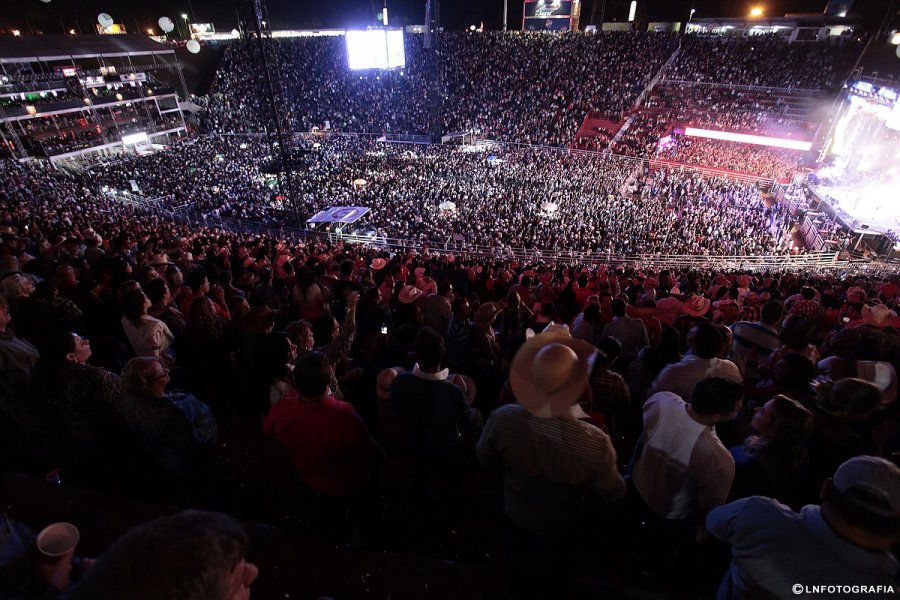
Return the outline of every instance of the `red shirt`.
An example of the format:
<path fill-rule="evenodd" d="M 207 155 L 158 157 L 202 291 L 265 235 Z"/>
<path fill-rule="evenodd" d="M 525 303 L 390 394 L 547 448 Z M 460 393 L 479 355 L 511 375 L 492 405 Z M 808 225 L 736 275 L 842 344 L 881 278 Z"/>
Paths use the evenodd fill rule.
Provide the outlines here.
<path fill-rule="evenodd" d="M 263 422 L 263 430 L 277 439 L 287 450 L 304 483 L 315 490 L 333 496 L 344 496 L 359 490 L 373 478 L 380 460 L 381 453 L 353 406 L 330 396 L 321 403 L 304 402 L 295 394 L 288 394 L 274 405 Z"/>

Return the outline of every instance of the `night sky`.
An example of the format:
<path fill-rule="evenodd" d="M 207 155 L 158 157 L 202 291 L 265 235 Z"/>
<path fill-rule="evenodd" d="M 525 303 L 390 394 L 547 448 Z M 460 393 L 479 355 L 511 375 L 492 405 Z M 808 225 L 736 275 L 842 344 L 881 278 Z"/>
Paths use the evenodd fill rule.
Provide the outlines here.
<path fill-rule="evenodd" d="M 133 32 L 137 28 L 144 30 L 151 26 L 158 31 L 156 20 L 164 14 L 176 20 L 181 13 L 192 13 L 197 22 L 212 21 L 220 31 L 231 30 L 236 24 L 235 0 L 132 0 L 125 2 L 118 0 L 53 0 L 46 4 L 38 0 L 16 0 L 0 13 L 0 25 L 3 29 L 20 28 L 25 34 L 31 30 L 57 34 L 72 29 L 91 30 L 99 12 L 107 12 Z M 375 24 L 374 17 L 384 0 L 267 0 L 273 28 L 348 27 Z M 694 0 L 639 0 L 638 17 L 645 21 L 685 20 L 692 6 L 696 9 L 695 18 L 747 15 L 751 6 L 762 5 L 767 16 L 781 16 L 788 12 L 798 13 L 821 13 L 828 0 L 764 0 L 754 1 Z M 442 0 L 441 17 L 445 28 L 455 30 L 482 23 L 489 29 L 499 29 L 502 22 L 503 0 Z M 424 0 L 387 0 L 392 25 L 419 24 L 424 21 Z M 891 0 L 857 0 L 853 12 L 859 12 L 877 27 Z M 606 0 L 606 21 L 626 21 L 629 0 Z M 510 29 L 521 24 L 522 0 L 508 0 Z M 600 0 L 583 0 L 581 26 L 590 22 L 593 3 L 597 2 L 596 19 L 600 16 Z"/>

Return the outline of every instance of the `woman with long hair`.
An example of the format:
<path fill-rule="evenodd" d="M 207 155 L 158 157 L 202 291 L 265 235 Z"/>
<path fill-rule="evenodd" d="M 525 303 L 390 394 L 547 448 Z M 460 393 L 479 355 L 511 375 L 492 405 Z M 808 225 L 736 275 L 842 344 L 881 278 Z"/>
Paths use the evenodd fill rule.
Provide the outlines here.
<path fill-rule="evenodd" d="M 179 363 L 185 375 L 185 386 L 197 394 L 199 398 L 220 416 L 226 406 L 233 406 L 240 393 L 241 387 L 237 367 L 237 352 L 238 344 L 234 334 L 224 319 L 218 315 L 212 300 L 204 296 L 200 296 L 191 303 L 188 310 L 184 344 L 179 354 Z"/>
<path fill-rule="evenodd" d="M 744 443 L 731 449 L 736 469 L 730 499 L 736 499 L 756 495 L 771 497 L 791 506 L 801 505 L 802 498 L 799 492 L 803 472 L 807 465 L 808 453 L 807 445 L 813 430 L 813 414 L 800 403 L 784 395 L 776 395 L 755 410 L 750 426 L 757 434 L 747 438 Z"/>
<path fill-rule="evenodd" d="M 33 379 L 36 383 L 36 389 L 46 403 L 55 409 L 61 418 L 63 430 L 59 434 L 62 440 L 59 445 L 60 459 L 68 478 L 109 489 L 119 484 L 132 457 L 127 427 L 117 412 L 122 396 L 120 376 L 104 368 L 86 364 L 92 354 L 90 340 L 70 331 L 57 330 L 47 336 L 41 350 L 41 358 L 37 365 Z"/>
<path fill-rule="evenodd" d="M 266 415 L 271 407 L 287 395 L 296 394 L 293 378 L 294 363 L 298 357 L 298 347 L 286 333 L 269 333 L 264 335 L 256 342 L 251 372 L 251 393 L 253 406 L 248 408 L 261 415 Z"/>
<path fill-rule="evenodd" d="M 327 298 L 323 287 L 316 281 L 314 272 L 306 267 L 302 267 L 297 271 L 296 280 L 292 293 L 295 310 L 298 318 L 313 321 L 327 312 Z"/>
<path fill-rule="evenodd" d="M 150 300 L 142 290 L 134 290 L 124 295 L 121 305 L 123 316 L 121 320 L 122 326 L 136 356 L 143 356 L 166 357 L 171 364 L 173 357 L 169 355 L 169 349 L 174 341 L 174 336 L 168 326 L 162 321 L 149 315 L 148 310 L 152 304 Z"/>

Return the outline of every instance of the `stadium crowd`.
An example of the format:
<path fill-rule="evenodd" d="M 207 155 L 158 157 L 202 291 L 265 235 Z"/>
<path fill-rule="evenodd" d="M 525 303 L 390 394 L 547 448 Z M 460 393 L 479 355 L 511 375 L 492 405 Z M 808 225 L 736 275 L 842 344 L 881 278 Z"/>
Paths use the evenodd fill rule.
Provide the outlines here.
<path fill-rule="evenodd" d="M 377 143 L 368 138 L 324 138 L 302 155 L 305 167 L 293 175 L 303 220 L 330 206 L 365 206 L 372 211 L 354 226 L 362 230 L 369 226 L 385 237 L 443 246 L 453 235 L 462 247 L 523 248 L 547 251 L 563 248 L 580 252 L 714 254 L 747 255 L 788 250 L 780 236 L 791 225 L 786 213 L 765 206 L 755 185 L 731 183 L 690 173 L 655 170 L 616 157 L 572 154 L 555 150 L 493 146 L 470 152 L 455 146 L 412 146 Z M 146 198 L 161 198 L 168 207 L 188 206 L 208 217 L 229 217 L 274 224 L 295 218 L 284 208 L 276 209 L 275 191 L 265 184 L 266 147 L 258 138 L 224 136 L 200 138 L 148 156 L 132 156 L 92 169 L 97 184 L 126 191 L 133 180 Z M 454 202 L 454 210 L 441 210 L 440 204 Z M 545 201 L 557 205 L 552 212 L 544 211 Z M 640 184 L 624 186 L 637 178 Z"/>
<path fill-rule="evenodd" d="M 791 182 L 794 175 L 801 171 L 805 161 L 805 155 L 800 151 L 745 144 L 735 142 L 676 135 L 673 142 L 660 150 L 656 158 L 694 165 L 719 168 L 737 172 L 747 172 L 785 182 Z"/>
<path fill-rule="evenodd" d="M 895 499 L 897 467 L 858 455 L 894 456 L 898 442 L 896 422 L 897 280 L 845 275 L 619 267 L 429 254 L 426 248 L 395 254 L 381 249 L 311 240 L 297 243 L 163 221 L 104 197 L 86 177 L 7 162 L 3 167 L 0 323 L 2 327 L 4 442 L 16 445 L 15 469 L 59 467 L 68 483 L 184 505 L 229 510 L 237 474 L 222 454 L 261 446 L 268 438 L 294 467 L 323 536 L 357 535 L 367 544 L 427 544 L 411 530 L 410 509 L 437 526 L 468 521 L 459 512 L 483 500 L 464 493 L 464 481 L 486 476 L 475 463 L 504 468 L 507 531 L 501 536 L 511 594 L 558 592 L 573 584 L 570 557 L 589 548 L 577 534 L 588 530 L 576 520 L 586 509 L 598 527 L 630 527 L 618 569 L 642 556 L 670 589 L 710 591 L 727 569 L 715 545 L 694 543 L 694 530 L 704 522 L 711 535 L 735 546 L 735 560 L 725 580 L 747 585 L 749 564 L 738 549 L 750 543 L 725 525 L 734 511 L 751 510 L 777 539 L 779 520 L 816 499 L 823 481 L 833 475 L 836 492 L 822 501 L 834 511 L 848 510 L 842 497 L 870 472 L 876 496 Z M 737 229 L 732 219 L 768 210 L 739 185 L 659 171 L 633 181 L 642 199 L 697 194 L 712 213 L 738 204 L 708 235 L 722 237 Z M 513 443 L 520 428 L 584 437 L 585 455 L 540 445 L 554 467 L 546 472 Z M 791 558 L 811 573 L 839 572 L 855 581 L 888 583 L 890 567 L 867 570 L 808 550 Z M 659 427 L 696 431 L 689 463 Z M 703 237 L 697 213 L 676 227 L 655 222 L 654 228 Z M 113 552 L 85 579 L 84 590 L 112 576 Z M 588 488 L 618 509 L 583 504 Z M 277 454 L 264 454 L 256 468 L 277 473 Z M 629 493 L 619 473 L 631 457 Z M 535 567 L 530 551 L 553 557 Z M 849 551 L 854 542 L 835 536 L 837 547 Z M 778 585 L 755 573 L 752 585 Z M 335 456 L 338 431 L 348 449 Z M 812 534 L 801 527 L 791 542 Z M 520 493 L 525 480 L 537 495 Z M 671 552 L 687 542 L 689 555 Z"/>
<path fill-rule="evenodd" d="M 753 270 L 613 261 L 614 254 L 754 255 L 788 252 L 792 219 L 787 207 L 769 202 L 754 185 L 610 156 L 508 146 L 402 146 L 360 137 L 312 136 L 299 141 L 293 173 L 301 220 L 328 206 L 370 206 L 364 226 L 407 241 L 402 248 L 344 242 L 311 233 L 299 240 L 220 227 L 226 217 L 277 227 L 295 216 L 269 182 L 270 149 L 256 136 L 216 135 L 190 139 L 148 156 L 129 155 L 76 172 L 33 163 L 0 162 L 0 462 L 5 469 L 131 499 L 196 510 L 148 521 L 125 534 L 95 561 L 45 548 L 46 537 L 4 517 L 0 523 L 0 594 L 16 598 L 155 599 L 191 590 L 202 600 L 247 599 L 258 575 L 278 565 L 249 562 L 248 534 L 229 514 L 360 547 L 447 558 L 447 540 L 469 538 L 471 547 L 451 557 L 498 568 L 513 598 L 577 598 L 656 587 L 675 597 L 739 600 L 798 595 L 794 584 L 846 586 L 874 598 L 895 597 L 900 519 L 900 420 L 897 369 L 900 365 L 900 277 L 873 270 Z M 533 143 L 568 144 L 586 110 L 625 111 L 644 85 L 631 87 L 632 78 L 651 77 L 673 49 L 674 37 L 651 34 L 546 38 L 517 34 L 448 34 L 440 48 L 460 50 L 442 73 L 456 96 L 445 122 Z M 403 129 L 419 122 L 425 96 L 413 69 L 374 80 L 336 69 L 334 40 L 302 40 L 278 45 L 282 67 L 297 79 L 292 115 L 307 127 Z M 770 85 L 824 87 L 831 70 L 804 71 L 838 57 L 760 37 L 708 52 L 714 42 L 686 38 L 676 67 L 682 75 Z M 237 49 L 228 51 L 206 119 L 222 133 L 254 129 L 259 104 L 240 77 L 249 67 Z M 781 178 L 799 166 L 783 158 L 706 141 L 680 140 L 662 156 Z M 624 150 L 645 157 L 664 128 L 658 117 L 643 115 L 620 137 Z M 609 252 L 610 260 L 511 258 L 510 249 Z M 778 74 L 768 59 L 754 67 L 746 50 L 799 61 Z M 603 70 L 596 80 L 581 76 L 596 60 Z M 126 201 L 133 190 L 153 203 Z M 448 239 L 459 249 L 436 251 Z"/>
<path fill-rule="evenodd" d="M 700 127 L 706 127 L 743 133 L 772 135 L 781 137 L 810 136 L 814 131 L 817 115 L 814 111 L 818 108 L 807 96 L 793 96 L 786 92 L 773 93 L 767 90 L 742 90 L 731 86 L 707 84 L 699 85 L 688 82 L 672 82 L 664 81 L 655 87 L 644 103 L 645 107 L 670 109 L 674 122 Z M 813 101 L 820 96 L 813 96 Z"/>
<path fill-rule="evenodd" d="M 568 146 L 586 115 L 593 110 L 616 116 L 626 111 L 675 48 L 676 40 L 671 35 L 622 33 L 603 36 L 564 34 L 550 38 L 542 33 L 501 32 L 447 33 L 438 36 L 441 59 L 439 84 L 443 94 L 443 131 L 475 131 L 491 139 L 540 145 Z M 278 42 L 278 55 L 289 96 L 288 101 L 298 129 L 307 132 L 314 127 L 353 132 L 428 133 L 428 83 L 421 35 L 406 35 L 406 69 L 378 74 L 348 71 L 343 39 L 311 38 Z M 228 48 L 209 100 L 211 129 L 220 132 L 260 131 L 254 116 L 260 114 L 261 104 L 249 52 L 238 44 Z"/>
<path fill-rule="evenodd" d="M 854 45 L 806 44 L 790 43 L 779 36 L 772 34 L 736 38 L 732 37 L 687 36 L 683 38 L 679 55 L 666 73 L 666 79 L 690 82 L 704 82 L 718 84 L 817 90 L 832 90 L 841 83 L 843 72 L 850 67 L 847 62 L 853 55 Z"/>

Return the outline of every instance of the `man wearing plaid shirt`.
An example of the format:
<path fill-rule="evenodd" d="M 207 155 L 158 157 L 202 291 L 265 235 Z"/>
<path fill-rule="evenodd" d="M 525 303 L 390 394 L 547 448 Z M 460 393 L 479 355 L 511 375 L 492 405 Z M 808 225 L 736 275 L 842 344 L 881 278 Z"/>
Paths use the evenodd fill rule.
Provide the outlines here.
<path fill-rule="evenodd" d="M 824 314 L 824 310 L 821 304 L 815 300 L 815 290 L 808 286 L 804 286 L 801 291 L 801 299 L 793 304 L 788 314 L 797 314 L 806 317 L 810 317 L 821 318 Z"/>

